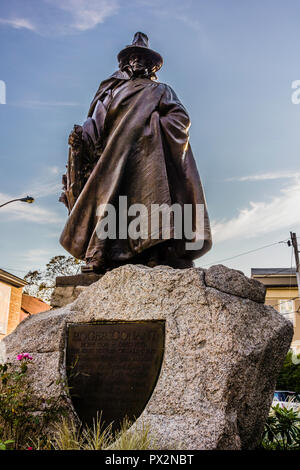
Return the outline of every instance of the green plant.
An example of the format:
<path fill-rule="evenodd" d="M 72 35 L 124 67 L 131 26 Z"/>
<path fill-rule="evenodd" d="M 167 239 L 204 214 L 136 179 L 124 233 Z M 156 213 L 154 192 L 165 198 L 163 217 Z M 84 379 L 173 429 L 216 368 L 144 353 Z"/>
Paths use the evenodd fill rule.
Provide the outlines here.
<path fill-rule="evenodd" d="M 277 381 L 276 388 L 278 390 L 286 390 L 295 391 L 296 393 L 300 393 L 300 364 L 293 363 L 292 358 L 292 351 L 289 351 L 286 357 L 282 368 Z M 300 358 L 300 354 L 296 357 Z"/>
<path fill-rule="evenodd" d="M 46 444 L 48 438 L 45 431 L 46 426 L 56 421 L 64 411 L 63 407 L 59 404 L 59 400 L 37 398 L 33 393 L 30 382 L 28 379 L 28 369 L 33 358 L 27 353 L 22 353 L 17 356 L 17 362 L 13 364 L 9 363 L 0 364 L 0 439 L 4 446 L 13 445 L 13 449 L 22 449 L 31 448 L 30 444 L 33 439 L 38 439 L 40 447 Z"/>
<path fill-rule="evenodd" d="M 142 425 L 140 426 L 135 426 L 131 430 L 132 423 L 126 418 L 124 419 L 120 429 L 117 433 L 112 431 L 112 423 L 105 428 L 101 422 L 101 414 L 94 419 L 92 427 L 84 426 L 77 427 L 74 421 L 63 418 L 60 422 L 55 425 L 55 432 L 51 443 L 53 449 L 58 450 L 141 450 L 154 449 L 152 439 L 150 439 L 150 431 L 149 426 Z"/>
<path fill-rule="evenodd" d="M 82 439 L 80 433 L 80 431 L 73 420 L 70 420 L 66 418 L 62 418 L 61 421 L 57 422 L 54 426 L 54 431 L 53 436 L 51 440 L 51 447 L 55 450 L 80 450 L 82 447 Z"/>
<path fill-rule="evenodd" d="M 0 450 L 12 449 L 19 450 L 25 449 L 32 450 L 137 450 L 155 449 L 152 437 L 151 439 L 149 426 L 135 423 L 133 427 L 131 422 L 125 417 L 119 431 L 113 431 L 113 423 L 104 427 L 101 418 L 101 413 L 97 415 L 91 427 L 79 425 L 73 420 L 65 417 L 65 410 L 60 403 L 60 397 L 53 399 L 38 398 L 32 389 L 28 374 L 33 358 L 27 352 L 17 355 L 17 362 L 0 364 Z M 61 384 L 68 394 L 68 387 L 58 380 L 56 384 Z"/>
<path fill-rule="evenodd" d="M 87 426 L 83 428 L 82 433 L 82 447 L 86 450 L 101 450 L 105 449 L 110 446 L 113 440 L 114 440 L 112 430 L 112 423 L 105 427 L 101 421 L 102 414 L 97 414 L 96 419 L 94 419 L 92 427 Z"/>
<path fill-rule="evenodd" d="M 0 440 L 0 450 L 7 450 L 11 448 L 14 443 L 14 441 L 12 440 L 8 440 L 4 441 Z"/>
<path fill-rule="evenodd" d="M 131 430 L 132 423 L 126 418 L 123 421 L 120 431 L 117 432 L 114 437 L 115 438 L 113 443 L 110 447 L 110 449 L 115 450 L 147 450 L 151 449 L 153 450 L 157 447 L 151 434 L 150 428 L 148 424 L 139 423 L 139 425 L 135 424 Z"/>
<path fill-rule="evenodd" d="M 261 447 L 267 450 L 300 450 L 300 416 L 298 411 L 295 411 L 291 408 L 281 408 L 279 404 L 272 407 L 265 426 Z"/>

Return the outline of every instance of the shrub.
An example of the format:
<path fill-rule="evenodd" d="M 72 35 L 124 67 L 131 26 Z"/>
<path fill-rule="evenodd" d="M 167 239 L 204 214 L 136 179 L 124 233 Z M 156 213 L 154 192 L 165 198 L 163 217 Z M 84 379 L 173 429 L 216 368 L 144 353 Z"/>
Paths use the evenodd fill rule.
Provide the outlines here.
<path fill-rule="evenodd" d="M 286 357 L 282 368 L 277 381 L 276 388 L 278 390 L 287 390 L 294 391 L 300 394 L 300 364 L 294 364 L 292 361 L 292 351 L 289 351 Z M 300 358 L 300 354 L 296 357 Z"/>
<path fill-rule="evenodd" d="M 265 426 L 261 447 L 267 450 L 300 450 L 300 417 L 299 410 L 295 411 L 291 408 L 281 408 L 279 404 L 272 407 Z"/>
<path fill-rule="evenodd" d="M 57 421 L 64 411 L 58 402 L 50 399 L 46 400 L 42 398 L 38 399 L 32 392 L 27 376 L 28 369 L 33 358 L 27 353 L 22 353 L 17 356 L 17 361 L 15 364 L 9 363 L 0 364 L 0 448 L 5 451 L 7 448 L 22 449 L 30 448 L 32 439 L 38 439 L 42 447 L 48 440 L 45 429 L 49 423 Z"/>
<path fill-rule="evenodd" d="M 25 449 L 46 450 L 102 450 L 106 449 L 123 450 L 137 450 L 150 449 L 150 434 L 149 427 L 143 425 L 131 427 L 132 423 L 126 418 L 123 423 L 119 432 L 113 432 L 112 423 L 105 428 L 101 420 L 101 414 L 96 417 L 92 427 L 84 426 L 79 426 L 71 419 L 65 418 L 65 410 L 59 403 L 59 398 L 55 400 L 49 399 L 37 398 L 32 390 L 28 376 L 28 371 L 33 360 L 32 356 L 27 353 L 18 354 L 16 363 L 10 363 L 0 364 L 0 450 L 14 449 L 19 450 Z M 49 433 L 50 423 L 52 431 Z"/>

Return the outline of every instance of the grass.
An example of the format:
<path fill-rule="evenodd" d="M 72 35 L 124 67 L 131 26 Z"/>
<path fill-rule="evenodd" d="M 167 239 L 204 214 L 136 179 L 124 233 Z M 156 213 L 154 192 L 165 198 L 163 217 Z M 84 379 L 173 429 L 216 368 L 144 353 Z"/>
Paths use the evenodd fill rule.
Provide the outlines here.
<path fill-rule="evenodd" d="M 152 450 L 157 449 L 157 445 L 150 432 L 150 428 L 148 424 L 140 423 L 137 425 L 135 424 L 132 429 L 129 429 L 132 424 L 126 417 L 123 421 L 120 431 L 115 437 L 115 442 L 110 446 L 110 450 Z"/>
<path fill-rule="evenodd" d="M 77 427 L 74 422 L 64 418 L 55 425 L 53 435 L 46 447 L 50 446 L 53 450 L 144 450 L 155 449 L 154 441 L 150 434 L 150 429 L 148 425 L 140 424 L 135 424 L 130 430 L 132 423 L 126 418 L 124 419 L 119 432 L 112 432 L 112 422 L 109 426 L 104 427 L 101 421 L 101 414 L 95 418 L 92 427 L 85 426 Z"/>

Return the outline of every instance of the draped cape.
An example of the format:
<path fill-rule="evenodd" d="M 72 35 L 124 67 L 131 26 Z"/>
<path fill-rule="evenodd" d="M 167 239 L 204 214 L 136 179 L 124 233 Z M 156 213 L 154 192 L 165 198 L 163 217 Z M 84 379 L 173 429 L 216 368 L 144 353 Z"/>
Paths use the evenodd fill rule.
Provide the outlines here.
<path fill-rule="evenodd" d="M 195 210 L 196 204 L 202 204 L 204 208 L 204 215 L 200 220 L 196 220 L 196 211 L 193 210 L 192 223 L 195 234 L 194 239 L 202 239 L 204 243 L 196 250 L 186 250 L 184 238 L 176 241 L 181 255 L 193 259 L 203 255 L 211 246 L 211 232 L 204 193 L 189 141 L 190 120 L 186 110 L 170 86 L 144 78 L 126 79 L 120 71 L 101 84 L 90 107 L 85 133 L 93 134 L 92 128 L 97 129 L 91 138 L 100 150 L 97 162 L 74 206 L 68 218 L 60 239 L 62 246 L 77 259 L 87 259 L 97 253 L 115 260 L 129 260 L 142 251 L 162 242 L 162 239 L 149 237 L 135 239 L 118 237 L 114 240 L 100 240 L 97 234 L 97 225 L 106 214 L 101 208 L 108 204 L 114 205 L 118 217 L 120 216 L 118 206 L 119 196 L 127 196 L 128 207 L 133 204 L 143 204 L 150 213 L 152 204 L 181 204 L 191 204 Z M 104 108 L 105 99 L 110 94 L 111 98 L 108 107 Z M 173 227 L 171 227 L 170 238 L 174 237 Z M 158 234 L 161 236 L 161 226 Z"/>

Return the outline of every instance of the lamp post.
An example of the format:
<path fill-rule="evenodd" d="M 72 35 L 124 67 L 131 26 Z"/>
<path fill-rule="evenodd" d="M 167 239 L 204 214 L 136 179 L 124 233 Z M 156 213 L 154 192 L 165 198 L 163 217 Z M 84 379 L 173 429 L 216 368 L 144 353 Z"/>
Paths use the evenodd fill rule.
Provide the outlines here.
<path fill-rule="evenodd" d="M 29 203 L 33 203 L 34 202 L 34 198 L 30 196 L 27 196 L 23 198 L 19 198 L 11 200 L 1 205 L 0 204 L 0 208 L 10 203 L 18 201 Z"/>

